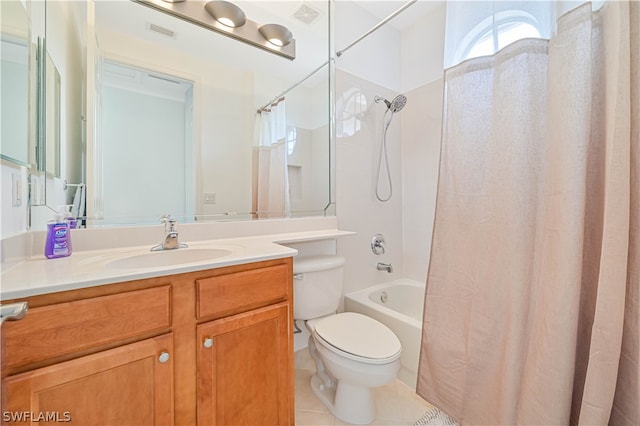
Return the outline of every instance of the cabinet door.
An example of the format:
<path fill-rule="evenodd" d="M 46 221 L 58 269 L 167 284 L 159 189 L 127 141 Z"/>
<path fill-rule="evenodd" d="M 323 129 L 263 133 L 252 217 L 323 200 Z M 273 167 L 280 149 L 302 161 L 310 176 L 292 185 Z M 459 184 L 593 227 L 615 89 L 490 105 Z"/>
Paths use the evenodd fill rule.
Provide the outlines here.
<path fill-rule="evenodd" d="M 80 358 L 9 377 L 2 382 L 2 423 L 12 423 L 38 424 L 46 419 L 50 422 L 63 421 L 73 425 L 173 425 L 173 385 L 172 334 L 167 334 Z"/>
<path fill-rule="evenodd" d="M 197 332 L 198 343 L 197 362 L 197 421 L 199 426 L 212 425 L 288 425 L 292 423 L 291 413 L 293 394 L 293 369 L 290 333 L 289 307 L 286 302 L 199 325 Z"/>

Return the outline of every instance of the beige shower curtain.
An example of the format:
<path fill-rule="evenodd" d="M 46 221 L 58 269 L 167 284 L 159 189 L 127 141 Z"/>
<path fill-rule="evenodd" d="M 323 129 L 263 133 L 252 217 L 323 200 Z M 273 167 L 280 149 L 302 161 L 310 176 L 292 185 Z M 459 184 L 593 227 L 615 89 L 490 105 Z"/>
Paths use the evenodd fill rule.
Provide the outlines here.
<path fill-rule="evenodd" d="M 588 3 L 562 17 L 552 41 L 524 39 L 492 56 L 468 61 L 446 71 L 445 116 L 432 255 L 428 276 L 418 387 L 418 393 L 463 424 L 584 425 L 640 425 L 640 296 L 640 2 L 609 2 L 595 14 Z"/>

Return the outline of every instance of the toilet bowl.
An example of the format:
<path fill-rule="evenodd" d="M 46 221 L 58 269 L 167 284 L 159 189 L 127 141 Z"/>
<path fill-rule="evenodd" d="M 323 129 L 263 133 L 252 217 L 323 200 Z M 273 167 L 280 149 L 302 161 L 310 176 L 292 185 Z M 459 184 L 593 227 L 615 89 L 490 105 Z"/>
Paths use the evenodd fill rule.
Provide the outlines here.
<path fill-rule="evenodd" d="M 368 424 L 375 420 L 375 405 L 371 388 L 382 386 L 395 380 L 400 367 L 401 345 L 394 333 L 384 325 L 373 319 L 357 313 L 346 312 L 314 320 L 307 321 L 306 325 L 311 335 L 309 347 L 310 352 L 316 363 L 318 371 L 311 379 L 311 387 L 313 392 L 329 409 L 335 416 L 344 421 L 355 424 Z M 320 371 L 326 372 L 325 376 Z"/>
<path fill-rule="evenodd" d="M 372 389 L 389 383 L 396 379 L 400 366 L 401 344 L 397 337 L 389 328 L 376 320 L 361 314 L 350 312 L 335 314 L 341 295 L 343 258 L 335 256 L 314 256 L 307 258 L 294 259 L 294 318 L 304 321 L 309 334 L 309 351 L 315 362 L 317 371 L 311 378 L 311 390 L 338 419 L 355 424 L 367 424 L 375 421 L 375 406 Z"/>

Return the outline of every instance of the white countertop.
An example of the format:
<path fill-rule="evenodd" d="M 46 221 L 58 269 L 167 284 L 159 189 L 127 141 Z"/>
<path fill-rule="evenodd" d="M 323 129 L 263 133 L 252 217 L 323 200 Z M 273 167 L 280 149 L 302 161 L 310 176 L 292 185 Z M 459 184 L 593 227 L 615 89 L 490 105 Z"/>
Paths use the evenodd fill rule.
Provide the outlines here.
<path fill-rule="evenodd" d="M 90 250 L 74 252 L 70 257 L 47 259 L 42 255 L 11 265 L 5 265 L 1 275 L 0 300 L 18 299 L 30 296 L 147 278 L 170 275 L 267 260 L 296 256 L 298 250 L 279 244 L 329 239 L 353 234 L 352 232 L 329 229 L 323 230 L 267 235 L 251 237 L 219 239 L 189 243 L 189 247 L 171 251 L 181 251 L 180 257 L 186 256 L 183 252 L 211 249 L 220 249 L 229 251 L 221 257 L 193 262 L 149 267 L 117 267 L 118 260 L 151 253 L 148 245 L 114 249 Z"/>

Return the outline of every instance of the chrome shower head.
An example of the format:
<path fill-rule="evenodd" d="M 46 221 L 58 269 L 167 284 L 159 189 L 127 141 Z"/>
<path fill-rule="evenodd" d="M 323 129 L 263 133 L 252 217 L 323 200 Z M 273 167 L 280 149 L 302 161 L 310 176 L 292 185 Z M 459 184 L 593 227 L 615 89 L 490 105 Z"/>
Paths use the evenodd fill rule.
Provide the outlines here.
<path fill-rule="evenodd" d="M 394 113 L 398 112 L 403 109 L 406 104 L 407 100 L 405 95 L 401 94 L 397 96 L 391 101 L 389 101 L 383 97 L 377 96 L 374 97 L 374 101 L 377 103 L 383 101 L 386 105 L 388 109 Z"/>
<path fill-rule="evenodd" d="M 401 94 L 397 96 L 391 101 L 391 106 L 389 107 L 394 113 L 398 112 L 403 109 L 406 104 L 407 100 L 406 96 Z"/>

